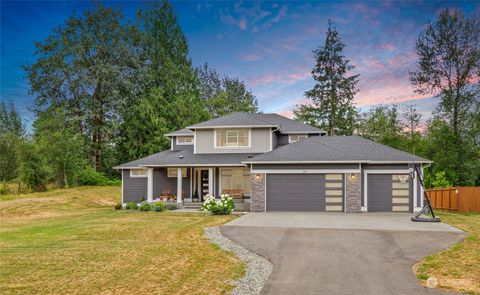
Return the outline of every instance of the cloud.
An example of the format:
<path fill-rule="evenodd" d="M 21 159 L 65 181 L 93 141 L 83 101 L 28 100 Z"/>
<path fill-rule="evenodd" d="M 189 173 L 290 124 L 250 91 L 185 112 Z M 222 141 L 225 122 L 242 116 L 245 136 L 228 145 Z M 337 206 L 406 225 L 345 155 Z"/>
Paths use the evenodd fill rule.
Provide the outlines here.
<path fill-rule="evenodd" d="M 257 61 L 262 59 L 261 56 L 260 56 L 256 54 L 247 54 L 242 57 L 242 60 L 246 62 L 250 62 Z"/>
<path fill-rule="evenodd" d="M 298 81 L 302 81 L 308 79 L 311 75 L 310 70 L 303 68 L 299 67 L 292 72 L 276 71 L 273 75 L 272 73 L 266 74 L 251 78 L 248 83 L 254 86 L 272 84 L 292 84 Z"/>
<path fill-rule="evenodd" d="M 233 7 L 229 7 L 219 10 L 220 19 L 224 24 L 235 26 L 243 31 L 251 27 L 252 32 L 257 32 L 263 28 L 268 28 L 284 19 L 286 17 L 288 9 L 286 5 L 282 5 L 281 7 L 273 5 L 267 8 L 262 8 L 262 3 L 258 2 L 253 3 L 249 2 L 245 3 L 242 1 L 234 3 Z"/>

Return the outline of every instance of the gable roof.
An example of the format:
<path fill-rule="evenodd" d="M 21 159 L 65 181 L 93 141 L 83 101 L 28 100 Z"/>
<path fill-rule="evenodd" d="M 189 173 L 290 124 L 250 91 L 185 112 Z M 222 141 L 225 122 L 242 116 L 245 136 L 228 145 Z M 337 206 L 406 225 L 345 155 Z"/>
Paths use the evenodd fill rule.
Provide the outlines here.
<path fill-rule="evenodd" d="M 285 163 L 314 162 L 375 162 L 380 163 L 417 162 L 430 163 L 431 161 L 421 157 L 411 154 L 356 136 L 313 136 L 295 143 L 290 144 L 279 147 L 270 152 L 258 155 L 243 162 L 246 163 Z"/>
<path fill-rule="evenodd" d="M 166 136 L 192 136 L 194 135 L 193 131 L 190 130 L 186 128 L 183 129 L 179 130 L 177 130 L 163 135 Z"/>
<path fill-rule="evenodd" d="M 186 127 L 192 129 L 220 128 L 221 127 L 269 127 L 278 128 L 281 133 L 316 133 L 320 134 L 327 133 L 317 128 L 291 119 L 290 119 L 280 115 L 271 113 L 269 114 L 252 113 L 236 112 L 228 115 L 203 122 Z"/>

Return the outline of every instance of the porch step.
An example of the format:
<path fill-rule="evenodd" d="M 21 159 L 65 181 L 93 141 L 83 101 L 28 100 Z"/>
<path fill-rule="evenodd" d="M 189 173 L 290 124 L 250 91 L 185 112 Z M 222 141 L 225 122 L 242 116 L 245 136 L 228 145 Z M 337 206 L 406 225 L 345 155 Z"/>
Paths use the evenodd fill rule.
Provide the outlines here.
<path fill-rule="evenodd" d="M 183 205 L 184 208 L 189 209 L 201 209 L 201 207 L 202 203 L 191 203 L 185 202 Z"/>

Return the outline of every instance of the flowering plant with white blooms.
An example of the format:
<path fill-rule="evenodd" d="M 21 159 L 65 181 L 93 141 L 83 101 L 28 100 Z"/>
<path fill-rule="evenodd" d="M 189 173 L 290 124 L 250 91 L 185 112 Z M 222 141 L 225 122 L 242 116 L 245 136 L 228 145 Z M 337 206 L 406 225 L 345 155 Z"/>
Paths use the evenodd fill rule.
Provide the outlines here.
<path fill-rule="evenodd" d="M 234 208 L 234 203 L 233 198 L 232 198 L 227 194 L 221 194 L 221 198 L 218 200 L 215 199 L 215 197 L 208 195 L 205 196 L 205 200 L 202 206 L 202 210 L 210 212 L 215 215 L 227 215 L 231 213 L 231 212 Z"/>

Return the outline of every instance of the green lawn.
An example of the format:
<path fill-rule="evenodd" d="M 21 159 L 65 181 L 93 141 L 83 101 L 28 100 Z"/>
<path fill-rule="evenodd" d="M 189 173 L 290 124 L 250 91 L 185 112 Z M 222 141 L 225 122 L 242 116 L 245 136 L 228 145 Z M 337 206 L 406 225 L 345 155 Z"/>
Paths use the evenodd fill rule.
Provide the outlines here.
<path fill-rule="evenodd" d="M 234 256 L 220 250 L 203 238 L 203 227 L 222 224 L 234 218 L 230 216 L 222 217 L 191 213 L 114 211 L 111 206 L 119 201 L 120 187 L 82 187 L 73 189 L 14 196 L 0 196 L 0 294 L 96 294 L 100 293 L 139 294 L 151 293 L 168 294 L 217 294 L 228 293 L 232 288 L 230 281 L 244 274 L 244 265 Z"/>
<path fill-rule="evenodd" d="M 472 294 L 480 294 L 480 213 L 472 214 L 463 214 L 444 212 L 436 212 L 442 220 L 444 222 L 465 231 L 469 234 L 465 241 L 461 242 L 442 252 L 427 257 L 422 261 L 417 270 L 417 275 L 423 282 L 430 277 L 435 277 L 439 283 L 437 287 Z"/>

